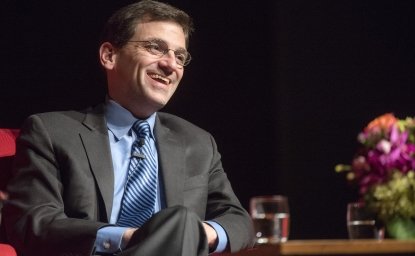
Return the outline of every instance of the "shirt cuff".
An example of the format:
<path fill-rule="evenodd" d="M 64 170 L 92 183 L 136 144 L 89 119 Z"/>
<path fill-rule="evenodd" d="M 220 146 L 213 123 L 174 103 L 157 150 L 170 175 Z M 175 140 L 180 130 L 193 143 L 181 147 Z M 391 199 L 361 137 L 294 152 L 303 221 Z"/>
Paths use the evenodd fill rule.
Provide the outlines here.
<path fill-rule="evenodd" d="M 97 232 L 97 237 L 95 241 L 95 250 L 96 252 L 105 253 L 114 253 L 118 251 L 122 250 L 121 245 L 123 233 L 128 229 L 124 227 L 109 226 L 105 226 L 107 227 L 100 228 Z"/>
<path fill-rule="evenodd" d="M 212 221 L 205 221 L 205 223 L 209 224 L 216 232 L 218 236 L 218 241 L 217 245 L 215 249 L 212 253 L 219 253 L 224 252 L 228 244 L 228 238 L 226 232 L 222 226 L 216 222 Z"/>

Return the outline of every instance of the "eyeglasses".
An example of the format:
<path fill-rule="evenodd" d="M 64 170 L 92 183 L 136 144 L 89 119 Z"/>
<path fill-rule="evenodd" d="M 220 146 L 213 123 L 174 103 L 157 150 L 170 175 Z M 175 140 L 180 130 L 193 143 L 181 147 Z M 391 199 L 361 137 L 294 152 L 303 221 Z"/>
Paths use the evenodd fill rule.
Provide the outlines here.
<path fill-rule="evenodd" d="M 152 39 L 154 40 L 134 41 L 129 41 L 127 42 L 136 43 L 140 43 L 142 48 L 143 48 L 148 52 L 153 55 L 160 57 L 160 58 L 167 54 L 170 50 L 174 52 L 176 63 L 181 66 L 185 66 L 189 64 L 191 60 L 191 56 L 189 52 L 187 50 L 180 48 L 182 49 L 172 50 L 174 49 L 169 49 L 167 43 L 164 41 L 160 39 Z"/>

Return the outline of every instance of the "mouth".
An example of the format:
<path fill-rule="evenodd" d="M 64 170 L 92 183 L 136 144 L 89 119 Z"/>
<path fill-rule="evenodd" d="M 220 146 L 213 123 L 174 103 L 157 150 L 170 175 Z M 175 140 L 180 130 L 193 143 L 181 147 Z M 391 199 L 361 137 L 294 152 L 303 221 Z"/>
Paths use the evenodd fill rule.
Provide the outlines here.
<path fill-rule="evenodd" d="M 159 74 L 153 73 L 148 73 L 148 76 L 157 81 L 158 82 L 163 83 L 161 84 L 169 85 L 171 82 L 171 80 L 166 77 Z"/>

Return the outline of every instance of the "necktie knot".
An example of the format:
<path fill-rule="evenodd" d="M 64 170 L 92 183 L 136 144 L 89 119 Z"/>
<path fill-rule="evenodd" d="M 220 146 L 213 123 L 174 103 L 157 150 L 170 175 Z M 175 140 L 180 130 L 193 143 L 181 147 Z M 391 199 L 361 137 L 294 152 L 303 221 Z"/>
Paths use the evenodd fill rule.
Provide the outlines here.
<path fill-rule="evenodd" d="M 150 127 L 147 121 L 139 120 L 133 124 L 132 129 L 135 133 L 138 138 L 145 138 L 149 136 L 150 134 Z"/>

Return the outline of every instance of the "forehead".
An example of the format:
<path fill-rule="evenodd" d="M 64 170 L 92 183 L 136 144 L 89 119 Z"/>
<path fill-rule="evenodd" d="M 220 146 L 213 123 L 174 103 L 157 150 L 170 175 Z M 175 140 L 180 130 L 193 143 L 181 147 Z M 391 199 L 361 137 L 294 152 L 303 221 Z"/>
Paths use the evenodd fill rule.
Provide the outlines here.
<path fill-rule="evenodd" d="M 169 47 L 180 48 L 186 48 L 186 43 L 184 31 L 180 25 L 174 22 L 168 21 L 151 21 L 149 22 L 140 22 L 136 25 L 135 32 L 131 40 L 144 40 L 153 39 L 158 38 L 156 39 L 161 39 L 167 43 Z"/>

